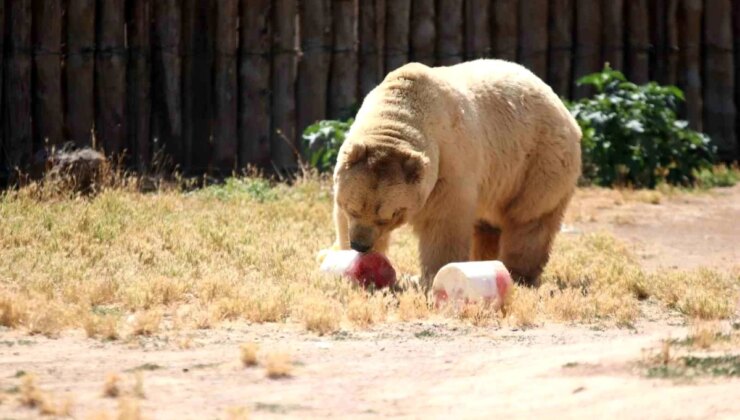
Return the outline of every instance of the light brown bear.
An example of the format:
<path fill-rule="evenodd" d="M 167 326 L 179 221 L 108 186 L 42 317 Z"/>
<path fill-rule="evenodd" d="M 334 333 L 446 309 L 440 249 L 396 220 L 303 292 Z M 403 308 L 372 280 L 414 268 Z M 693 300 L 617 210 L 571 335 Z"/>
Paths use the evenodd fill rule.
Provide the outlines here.
<path fill-rule="evenodd" d="M 581 169 L 581 129 L 559 98 L 548 85 L 523 66 L 502 60 L 482 59 L 446 67 L 430 67 L 417 63 L 407 64 L 388 74 L 384 81 L 367 95 L 340 150 L 334 174 L 334 215 L 336 234 L 334 249 L 387 252 L 391 231 L 405 223 L 410 223 L 419 240 L 422 285 L 427 291 L 438 269 L 450 262 L 499 259 L 507 266 L 516 282 L 535 286 L 548 259 L 554 237 L 559 230 L 563 214 L 574 192 Z"/>

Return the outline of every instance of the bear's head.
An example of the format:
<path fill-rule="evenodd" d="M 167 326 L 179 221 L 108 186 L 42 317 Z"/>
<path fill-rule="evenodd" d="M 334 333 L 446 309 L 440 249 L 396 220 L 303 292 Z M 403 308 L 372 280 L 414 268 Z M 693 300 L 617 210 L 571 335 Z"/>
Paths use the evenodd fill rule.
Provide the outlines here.
<path fill-rule="evenodd" d="M 342 147 L 334 175 L 334 190 L 337 206 L 346 216 L 349 223 L 349 232 L 351 247 L 360 252 L 372 251 L 377 240 L 413 217 L 423 206 L 428 194 L 425 194 L 425 178 L 430 176 L 429 159 L 418 151 L 386 145 L 371 145 L 360 143 L 348 143 Z"/>

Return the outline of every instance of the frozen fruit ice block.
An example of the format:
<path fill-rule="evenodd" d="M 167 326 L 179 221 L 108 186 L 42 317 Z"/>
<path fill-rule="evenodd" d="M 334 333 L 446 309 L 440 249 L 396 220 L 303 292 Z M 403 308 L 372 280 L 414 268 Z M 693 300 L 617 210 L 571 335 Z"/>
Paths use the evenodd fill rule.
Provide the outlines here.
<path fill-rule="evenodd" d="M 432 289 L 437 305 L 447 301 L 464 302 L 482 300 L 500 307 L 512 286 L 512 280 L 509 272 L 501 261 L 487 261 L 459 262 L 447 264 L 438 271 L 433 281 Z"/>

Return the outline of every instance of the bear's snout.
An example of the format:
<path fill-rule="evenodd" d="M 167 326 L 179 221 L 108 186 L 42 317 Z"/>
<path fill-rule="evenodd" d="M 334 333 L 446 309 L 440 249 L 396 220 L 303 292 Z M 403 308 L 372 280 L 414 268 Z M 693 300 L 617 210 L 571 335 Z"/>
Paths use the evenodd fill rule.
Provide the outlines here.
<path fill-rule="evenodd" d="M 372 249 L 375 241 L 375 233 L 373 228 L 371 227 L 356 224 L 350 227 L 350 247 L 356 251 L 363 253 Z"/>
<path fill-rule="evenodd" d="M 351 240 L 350 245 L 352 249 L 361 253 L 364 253 L 370 250 L 372 246 L 364 244 L 352 241 Z"/>

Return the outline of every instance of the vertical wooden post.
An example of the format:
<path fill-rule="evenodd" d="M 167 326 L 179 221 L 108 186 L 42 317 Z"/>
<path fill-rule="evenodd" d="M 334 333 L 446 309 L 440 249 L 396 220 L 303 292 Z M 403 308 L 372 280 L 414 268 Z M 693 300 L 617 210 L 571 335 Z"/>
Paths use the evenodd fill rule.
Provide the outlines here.
<path fill-rule="evenodd" d="M 47 140 L 49 145 L 60 144 L 64 139 L 63 129 L 62 80 L 61 56 L 62 38 L 62 0 L 34 0 L 33 5 L 33 13 L 35 46 L 34 50 L 35 72 L 35 97 L 33 115 L 35 142 L 37 146 L 44 146 Z"/>
<path fill-rule="evenodd" d="M 376 20 L 376 31 L 378 46 L 378 66 L 380 74 L 380 82 L 384 78 L 386 71 L 386 56 L 387 49 L 386 40 L 387 20 L 386 11 L 387 13 L 386 0 L 375 0 Z"/>
<path fill-rule="evenodd" d="M 329 51 L 329 40 L 326 33 L 331 33 L 331 16 L 325 8 L 328 3 L 323 0 L 305 0 L 299 2 L 300 27 L 301 31 L 301 50 L 302 56 L 298 66 L 297 95 L 297 125 L 299 134 L 308 126 L 326 117 L 329 67 L 331 57 Z"/>
<path fill-rule="evenodd" d="M 29 160 L 33 151 L 33 136 L 31 100 L 32 96 L 31 87 L 32 78 L 31 55 L 32 8 L 31 0 L 13 0 L 8 3 L 8 36 L 6 48 L 7 56 L 4 92 L 5 96 L 4 119 L 5 149 L 9 167 L 23 167 Z"/>
<path fill-rule="evenodd" d="M 270 56 L 272 29 L 271 10 L 272 0 L 241 0 L 241 30 L 239 80 L 240 103 L 239 110 L 239 159 L 240 165 L 247 166 L 267 167 L 270 160 L 270 121 L 271 99 L 271 65 Z"/>
<path fill-rule="evenodd" d="M 215 94 L 214 109 L 215 113 L 213 133 L 213 166 L 223 175 L 229 175 L 229 171 L 234 171 L 238 160 L 237 123 L 237 93 L 236 58 L 238 43 L 238 0 L 220 0 L 216 2 L 215 72 L 214 76 L 215 84 Z"/>
<path fill-rule="evenodd" d="M 548 0 L 520 0 L 519 22 L 519 62 L 540 77 L 545 78 L 547 73 L 548 20 Z"/>
<path fill-rule="evenodd" d="M 382 50 L 379 35 L 383 32 L 378 30 L 378 10 L 377 1 L 361 0 L 359 3 L 359 58 L 358 56 L 360 95 L 363 98 L 376 86 L 380 83 L 382 76 L 382 67 L 379 62 L 382 58 Z"/>
<path fill-rule="evenodd" d="M 403 65 L 408 61 L 409 46 L 409 35 L 411 0 L 388 0 L 386 3 L 386 9 L 385 18 L 386 22 L 385 39 L 385 72 L 388 73 Z"/>
<path fill-rule="evenodd" d="M 677 84 L 678 78 L 678 48 L 679 31 L 684 30 L 677 25 L 678 4 L 681 0 L 667 0 L 666 5 L 666 55 L 665 78 L 665 83 L 672 85 Z"/>
<path fill-rule="evenodd" d="M 329 85 L 329 113 L 332 118 L 346 119 L 351 116 L 352 108 L 357 103 L 357 56 L 356 45 L 357 39 L 355 5 L 355 0 L 334 0 L 332 3 L 333 37 L 334 35 L 331 65 L 331 75 Z"/>
<path fill-rule="evenodd" d="M 736 140 L 735 129 L 736 107 L 734 101 L 735 80 L 734 82 L 732 13 L 730 0 L 714 0 L 705 2 L 704 23 L 704 121 L 704 129 L 717 146 L 720 158 L 729 159 L 737 155 L 738 147 Z"/>
<path fill-rule="evenodd" d="M 438 8 L 437 19 L 437 64 L 445 66 L 460 63 L 463 59 L 463 52 L 464 48 L 463 41 L 463 2 L 459 0 L 438 0 L 437 4 Z"/>
<path fill-rule="evenodd" d="M 295 20 L 297 9 L 296 0 L 274 0 L 274 8 L 273 22 L 274 28 L 272 50 L 273 59 L 272 78 L 272 89 L 273 93 L 272 112 L 273 125 L 271 139 L 271 154 L 272 160 L 279 170 L 294 170 L 296 165 L 295 146 L 296 142 L 295 97 L 296 54 L 295 35 Z"/>
<path fill-rule="evenodd" d="M 623 0 L 608 0 L 603 2 L 603 28 L 602 36 L 603 42 L 603 60 L 609 63 L 613 69 L 624 70 L 624 5 Z"/>
<path fill-rule="evenodd" d="M 215 11 L 219 0 L 184 0 L 182 7 L 182 123 L 183 165 L 192 172 L 198 173 L 210 170 L 212 151 L 211 143 L 212 131 L 211 124 L 213 116 L 212 101 L 214 94 L 214 77 L 213 79 L 215 49 L 218 42 L 215 38 Z"/>
<path fill-rule="evenodd" d="M 180 2 L 176 0 L 155 0 L 154 5 L 154 40 L 153 63 L 154 82 L 153 97 L 153 116 L 152 127 L 158 148 L 164 147 L 167 157 L 173 159 L 175 163 L 182 164 L 184 160 L 184 148 L 182 142 L 181 59 L 181 11 Z"/>
<path fill-rule="evenodd" d="M 151 99 L 151 74 L 150 67 L 151 49 L 150 45 L 151 11 L 151 0 L 134 0 L 129 4 L 130 10 L 130 19 L 128 28 L 129 50 L 129 68 L 127 72 L 127 126 L 128 146 L 131 150 L 133 158 L 139 170 L 144 171 L 148 169 L 151 162 L 150 127 Z"/>
<path fill-rule="evenodd" d="M 491 39 L 490 24 L 491 20 L 490 13 L 490 0 L 465 0 L 465 54 L 466 60 L 489 57 L 491 53 Z"/>
<path fill-rule="evenodd" d="M 701 65 L 701 43 L 702 37 L 701 28 L 703 8 L 701 0 L 680 0 L 678 11 L 678 26 L 683 29 L 679 32 L 679 58 L 678 85 L 684 92 L 686 101 L 681 104 L 682 112 L 687 118 L 692 129 L 703 132 L 703 117 L 702 113 L 703 107 Z"/>
<path fill-rule="evenodd" d="M 628 33 L 627 36 L 628 43 L 627 68 L 628 69 L 627 76 L 632 82 L 639 84 L 647 83 L 649 79 L 649 55 L 650 44 L 648 10 L 648 0 L 627 0 Z"/>
<path fill-rule="evenodd" d="M 652 52 L 650 55 L 650 79 L 658 82 L 662 84 L 665 83 L 666 63 L 666 41 L 665 0 L 652 0 L 648 2 L 648 16 L 650 40 L 652 47 Z"/>
<path fill-rule="evenodd" d="M 433 66 L 435 62 L 436 27 L 435 22 L 435 0 L 413 0 L 411 15 L 411 60 L 422 63 L 429 66 Z"/>
<path fill-rule="evenodd" d="M 118 155 L 124 151 L 126 135 L 125 126 L 126 119 L 125 110 L 126 77 L 125 0 L 107 0 L 100 3 L 97 33 L 98 43 L 98 49 L 95 66 L 96 80 L 95 88 L 98 108 L 96 114 L 96 129 L 98 141 L 107 154 Z"/>
<path fill-rule="evenodd" d="M 78 145 L 90 145 L 92 141 L 91 135 L 94 125 L 94 64 L 96 0 L 69 0 L 66 13 L 67 18 L 66 103 L 66 116 L 69 140 L 73 141 Z"/>
<path fill-rule="evenodd" d="M 735 103 L 737 107 L 740 103 L 740 4 L 734 1 L 732 5 L 733 29 L 733 35 L 734 43 L 733 47 L 734 57 L 735 93 Z M 736 161 L 740 161 L 740 137 L 737 137 L 737 132 L 736 135 L 738 147 L 736 151 L 734 158 Z M 740 112 L 737 112 L 736 125 L 736 132 L 740 124 Z"/>
<path fill-rule="evenodd" d="M 571 65 L 572 61 L 574 18 L 574 0 L 551 0 L 549 7 L 550 12 L 549 27 L 549 32 L 548 83 L 552 86 L 554 91 L 559 95 L 566 98 L 570 98 L 571 92 L 572 69 Z"/>
<path fill-rule="evenodd" d="M 576 0 L 576 50 L 574 64 L 574 82 L 582 76 L 601 70 L 603 65 L 601 58 L 601 37 L 602 33 L 601 29 L 602 25 L 601 18 L 601 2 L 592 0 Z M 592 89 L 587 86 L 574 86 L 574 98 L 581 98 L 592 94 Z"/>
<path fill-rule="evenodd" d="M 0 36 L 0 62 L 0 186 L 3 186 L 6 180 L 7 173 L 6 164 L 7 166 L 6 157 L 4 136 L 5 114 L 3 106 L 4 102 L 3 90 L 4 78 L 5 32 L 5 1 L 0 0 Z"/>
<path fill-rule="evenodd" d="M 492 25 L 493 31 L 492 37 L 493 53 L 494 57 L 510 61 L 516 61 L 518 48 L 518 25 L 519 21 L 518 16 L 518 0 L 498 0 L 493 3 Z"/>

